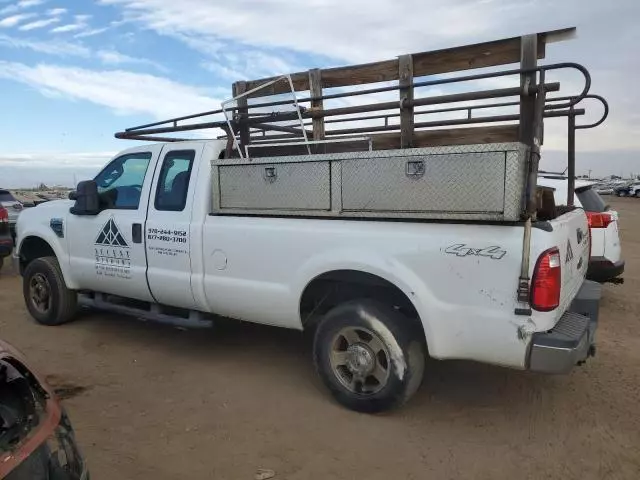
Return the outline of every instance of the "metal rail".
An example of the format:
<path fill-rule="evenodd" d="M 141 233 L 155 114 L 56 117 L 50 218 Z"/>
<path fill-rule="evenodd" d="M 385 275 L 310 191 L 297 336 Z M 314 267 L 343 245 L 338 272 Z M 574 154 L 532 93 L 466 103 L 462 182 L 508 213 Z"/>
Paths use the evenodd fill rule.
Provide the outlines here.
<path fill-rule="evenodd" d="M 522 68 L 440 79 L 412 83 L 413 89 L 497 78 L 516 75 L 534 74 L 563 69 L 574 69 L 582 74 L 585 82 L 582 91 L 576 96 L 566 97 L 566 103 L 556 106 L 556 108 L 568 108 L 578 103 L 587 96 L 591 85 L 591 77 L 587 69 L 578 63 L 564 62 L 527 69 Z M 218 114 L 222 114 L 226 111 L 238 111 L 238 106 L 203 112 L 169 119 L 128 128 L 123 132 L 117 132 L 116 138 L 128 139 L 130 133 L 143 134 L 153 134 L 157 132 L 149 128 L 172 124 L 160 131 L 163 133 L 186 131 L 190 129 L 211 128 L 222 128 L 225 121 L 211 122 L 189 125 L 177 125 L 181 121 L 194 119 Z M 330 94 L 314 97 L 305 97 L 296 99 L 297 103 L 308 103 L 314 100 L 328 100 L 400 90 L 400 84 L 395 85 Z M 293 100 L 281 100 L 277 101 L 257 103 L 249 105 L 250 109 L 262 108 L 292 104 Z M 529 95 L 535 94 L 537 86 L 531 85 L 524 93 L 520 88 L 514 95 L 524 94 Z M 362 106 L 355 106 L 351 107 L 344 107 L 342 114 L 361 113 L 357 108 Z M 279 116 L 266 115 L 258 118 L 269 121 L 282 121 L 286 119 Z M 231 123 L 246 124 L 250 119 L 236 115 Z M 387 108 L 380 107 L 379 109 L 389 109 L 399 107 L 398 102 L 388 102 L 394 105 Z M 321 112 L 314 112 L 313 118 L 323 117 Z M 306 108 L 300 107 L 304 116 L 309 114 Z M 413 103 L 413 106 L 431 104 L 429 103 Z M 456 101 L 465 101 L 464 98 Z M 432 104 L 439 103 L 435 100 Z M 348 109 L 354 109 L 351 113 Z"/>
<path fill-rule="evenodd" d="M 299 112 L 275 113 L 238 120 L 230 120 L 228 124 L 226 120 L 184 125 L 176 125 L 158 128 L 134 127 L 115 134 L 116 138 L 127 139 L 133 135 L 155 135 L 163 133 L 170 133 L 212 128 L 223 128 L 228 127 L 229 123 L 236 128 L 240 123 L 249 127 L 267 122 L 277 122 L 297 120 L 301 116 L 305 118 L 319 118 L 394 109 L 399 107 L 399 102 L 381 102 L 383 103 L 368 104 L 312 111 L 306 110 Z M 523 91 L 518 87 L 488 90 L 419 98 L 411 102 L 405 102 L 405 105 L 420 106 L 472 101 L 496 98 L 519 96 Z M 558 91 L 561 86 L 557 83 L 551 83 L 544 86 L 546 91 Z M 165 123 L 174 123 L 174 119 L 163 122 Z M 157 121 L 156 125 L 164 124 Z"/>

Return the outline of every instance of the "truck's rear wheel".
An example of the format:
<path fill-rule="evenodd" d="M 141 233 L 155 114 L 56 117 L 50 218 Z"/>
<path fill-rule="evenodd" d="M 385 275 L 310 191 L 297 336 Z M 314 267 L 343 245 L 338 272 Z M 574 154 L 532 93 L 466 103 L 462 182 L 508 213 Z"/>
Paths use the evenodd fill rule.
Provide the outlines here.
<path fill-rule="evenodd" d="M 31 261 L 26 268 L 23 275 L 23 293 L 28 311 L 37 322 L 44 325 L 53 326 L 62 324 L 71 320 L 76 313 L 77 305 L 77 294 L 66 286 L 58 261 L 55 257 L 44 257 Z"/>
<path fill-rule="evenodd" d="M 425 360 L 425 347 L 422 334 L 414 323 L 391 306 L 371 300 L 357 300 L 340 305 L 329 311 L 319 324 L 314 339 L 314 360 L 318 373 L 336 400 L 348 408 L 358 411 L 372 413 L 388 410 L 400 405 L 409 399 L 419 387 L 423 376 Z"/>

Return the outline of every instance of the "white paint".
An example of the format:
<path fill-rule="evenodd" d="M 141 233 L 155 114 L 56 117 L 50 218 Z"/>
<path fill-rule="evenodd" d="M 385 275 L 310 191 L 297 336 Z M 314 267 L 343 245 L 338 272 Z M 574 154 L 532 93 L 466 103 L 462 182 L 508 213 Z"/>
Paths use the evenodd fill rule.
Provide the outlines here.
<path fill-rule="evenodd" d="M 386 347 L 388 348 L 391 359 L 391 363 L 397 376 L 400 380 L 404 379 L 405 372 L 407 368 L 404 355 L 401 348 L 390 330 L 379 320 L 365 311 L 362 307 L 357 311 L 360 318 L 365 321 L 373 332 L 380 336 Z"/>
<path fill-rule="evenodd" d="M 51 244 L 60 260 L 64 276 L 70 287 L 96 290 L 137 298 L 150 298 L 147 279 L 157 301 L 169 305 L 194 305 L 195 309 L 248 321 L 297 329 L 302 328 L 299 310 L 301 296 L 309 282 L 321 274 L 336 270 L 354 270 L 376 275 L 397 286 L 413 303 L 422 321 L 430 353 L 433 357 L 467 359 L 524 369 L 528 344 L 519 339 L 518 327 L 529 320 L 515 315 L 517 281 L 520 269 L 523 228 L 516 226 L 397 222 L 222 216 L 212 215 L 212 181 L 210 164 L 226 146 L 224 141 L 188 142 L 201 145 L 189 189 L 189 207 L 181 216 L 148 208 L 146 199 L 153 190 L 157 162 L 166 148 L 182 148 L 186 145 L 143 145 L 122 153 L 151 149 L 154 153 L 143 187 L 143 200 L 138 210 L 113 210 L 94 217 L 77 217 L 69 213 L 70 201 L 56 202 L 26 210 L 18 221 L 19 241 L 27 235 L 40 236 Z M 130 242 L 132 222 L 189 225 L 189 264 L 175 256 L 176 263 L 153 262 L 147 273 L 143 245 L 137 245 L 139 256 L 130 280 L 109 282 L 96 277 L 92 248 L 98 231 L 104 222 L 104 215 L 112 216 L 123 229 Z M 548 330 L 553 327 L 580 287 L 585 273 L 577 271 L 576 265 L 581 256 L 586 264 L 588 253 L 587 241 L 580 248 L 573 243 L 574 264 L 562 266 L 562 307 L 551 313 L 533 312 L 526 333 Z M 546 249 L 557 246 L 564 260 L 568 237 L 574 242 L 577 227 L 586 229 L 586 217 L 578 210 L 553 221 L 553 232 L 532 229 L 530 275 L 538 257 Z M 507 253 L 501 258 L 472 255 L 458 256 L 444 253 L 447 247 L 462 243 L 472 248 L 498 247 Z M 49 226 L 50 218 L 62 218 L 65 223 L 65 239 L 56 238 Z M 387 339 L 399 369 L 407 368 L 393 343 Z M 376 324 L 375 331 L 385 331 Z"/>
<path fill-rule="evenodd" d="M 216 249 L 212 254 L 212 261 L 215 268 L 220 271 L 226 269 L 227 265 L 227 258 L 225 254 L 222 250 Z"/>

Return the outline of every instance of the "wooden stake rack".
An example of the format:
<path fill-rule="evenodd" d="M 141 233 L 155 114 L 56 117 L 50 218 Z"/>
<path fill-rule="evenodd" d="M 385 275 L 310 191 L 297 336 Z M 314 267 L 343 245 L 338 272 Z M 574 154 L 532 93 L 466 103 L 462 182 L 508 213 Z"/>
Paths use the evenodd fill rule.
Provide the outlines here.
<path fill-rule="evenodd" d="M 391 60 L 333 68 L 313 69 L 284 76 L 237 82 L 233 84 L 233 102 L 227 107 L 130 128 L 116 134 L 116 138 L 159 141 L 182 141 L 174 134 L 203 129 L 222 129 L 228 141 L 226 157 L 235 156 L 250 151 L 251 157 L 313 153 L 337 153 L 363 150 L 363 136 L 374 150 L 494 143 L 520 142 L 530 148 L 532 157 L 529 173 L 534 187 L 540 148 L 543 142 L 543 120 L 549 117 L 567 117 L 570 130 L 597 126 L 607 117 L 608 107 L 602 97 L 589 94 L 591 78 L 586 68 L 576 63 L 538 64 L 545 56 L 549 44 L 573 36 L 575 27 L 458 47 L 404 55 Z M 583 91 L 559 96 L 548 95 L 560 91 L 560 83 L 546 81 L 548 74 L 560 70 L 575 70 L 584 77 Z M 604 114 L 600 120 L 589 125 L 575 125 L 575 117 L 586 113 L 578 104 L 586 98 L 596 99 L 604 105 Z M 569 163 L 574 161 L 574 136 L 569 132 Z M 502 87 L 482 89 L 484 85 Z M 574 171 L 576 165 L 569 165 L 569 171 Z"/>

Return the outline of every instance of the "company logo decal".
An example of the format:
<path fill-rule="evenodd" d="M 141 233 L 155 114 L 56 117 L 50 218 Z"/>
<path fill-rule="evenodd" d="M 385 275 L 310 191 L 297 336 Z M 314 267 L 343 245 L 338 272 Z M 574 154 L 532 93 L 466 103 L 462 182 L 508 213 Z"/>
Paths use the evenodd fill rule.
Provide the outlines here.
<path fill-rule="evenodd" d="M 95 261 L 96 275 L 100 276 L 127 279 L 131 279 L 131 261 L 129 245 L 125 239 L 113 218 L 107 221 L 98 234 L 95 243 Z"/>
<path fill-rule="evenodd" d="M 568 241 L 567 244 L 567 251 L 565 261 L 565 263 L 569 263 L 572 259 L 573 261 L 574 256 L 571 245 L 570 241 Z"/>
<path fill-rule="evenodd" d="M 113 246 L 117 246 L 121 247 L 128 248 L 128 244 L 127 243 L 121 234 L 114 220 L 110 219 L 104 226 L 101 231 L 96 240 L 95 244 L 98 245 Z"/>

